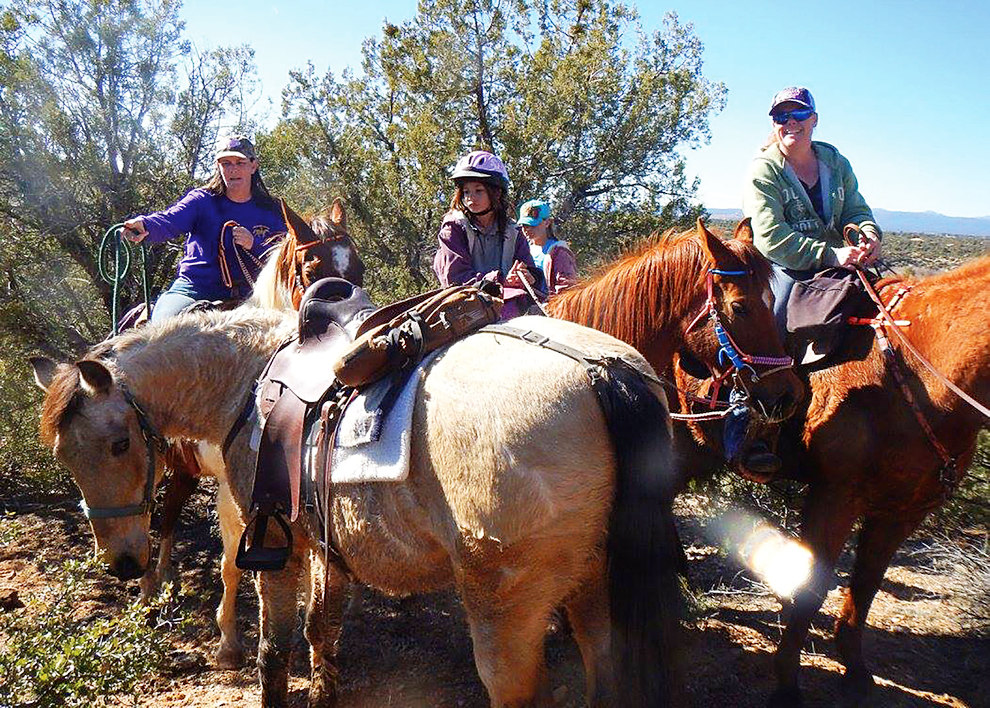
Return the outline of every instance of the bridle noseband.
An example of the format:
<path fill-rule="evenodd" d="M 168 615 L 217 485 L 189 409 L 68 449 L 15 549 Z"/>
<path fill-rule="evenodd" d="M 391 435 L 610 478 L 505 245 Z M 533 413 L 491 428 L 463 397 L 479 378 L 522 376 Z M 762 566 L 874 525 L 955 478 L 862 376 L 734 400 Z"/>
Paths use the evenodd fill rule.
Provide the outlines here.
<path fill-rule="evenodd" d="M 155 449 L 163 455 L 169 443 L 159 434 L 144 411 L 127 388 L 122 382 L 117 382 L 125 401 L 129 404 L 136 414 L 143 438 L 145 442 L 147 459 L 146 477 L 142 500 L 139 504 L 113 507 L 89 507 L 83 499 L 80 505 L 87 519 L 103 519 L 139 516 L 152 513 L 154 506 L 155 468 Z"/>
<path fill-rule="evenodd" d="M 685 330 L 685 334 L 689 333 L 706 318 L 710 321 L 719 344 L 718 361 L 719 366 L 729 365 L 724 371 L 719 372 L 709 365 L 713 381 L 712 393 L 707 405 L 714 409 L 720 386 L 731 375 L 738 386 L 742 386 L 737 374 L 748 369 L 754 382 L 760 380 L 761 376 L 755 367 L 768 367 L 761 375 L 764 377 L 793 367 L 794 361 L 790 356 L 779 357 L 747 354 L 737 345 L 724 325 L 714 297 L 714 276 L 751 276 L 752 270 L 724 270 L 713 266 L 708 269 L 706 282 L 707 298 L 700 312 L 692 320 Z"/>

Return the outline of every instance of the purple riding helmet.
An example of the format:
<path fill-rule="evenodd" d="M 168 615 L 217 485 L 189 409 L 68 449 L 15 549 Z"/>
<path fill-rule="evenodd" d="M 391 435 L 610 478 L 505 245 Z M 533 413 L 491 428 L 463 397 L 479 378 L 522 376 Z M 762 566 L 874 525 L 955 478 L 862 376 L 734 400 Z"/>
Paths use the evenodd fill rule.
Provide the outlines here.
<path fill-rule="evenodd" d="M 460 158 L 454 168 L 451 178 L 455 182 L 471 180 L 493 183 L 504 190 L 508 190 L 509 178 L 507 170 L 503 162 L 496 156 L 489 152 L 480 150 L 471 152 Z"/>

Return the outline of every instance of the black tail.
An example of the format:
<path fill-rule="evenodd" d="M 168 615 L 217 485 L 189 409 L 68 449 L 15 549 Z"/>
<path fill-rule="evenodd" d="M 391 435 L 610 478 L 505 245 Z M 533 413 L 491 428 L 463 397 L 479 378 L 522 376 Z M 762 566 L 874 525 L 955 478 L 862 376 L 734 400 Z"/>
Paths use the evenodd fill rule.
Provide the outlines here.
<path fill-rule="evenodd" d="M 638 372 L 622 361 L 608 368 L 606 375 L 607 385 L 597 388 L 617 457 L 616 491 L 610 521 L 607 550 L 611 622 L 611 644 L 617 705 L 630 708 L 668 706 L 676 696 L 674 656 L 681 613 L 681 597 L 677 571 L 682 551 L 673 518 L 672 505 L 677 480 L 667 413 Z"/>

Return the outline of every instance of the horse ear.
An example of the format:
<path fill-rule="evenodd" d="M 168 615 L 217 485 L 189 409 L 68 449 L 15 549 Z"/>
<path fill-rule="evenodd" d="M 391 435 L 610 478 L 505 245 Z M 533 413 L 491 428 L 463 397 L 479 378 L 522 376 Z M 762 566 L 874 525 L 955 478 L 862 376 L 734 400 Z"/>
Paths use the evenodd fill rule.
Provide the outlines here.
<path fill-rule="evenodd" d="M 343 201 L 338 197 L 333 200 L 330 209 L 329 218 L 331 222 L 341 230 L 346 232 L 346 214 Z"/>
<path fill-rule="evenodd" d="M 90 394 L 103 394 L 108 393 L 113 383 L 113 377 L 109 370 L 101 363 L 97 361 L 88 359 L 77 361 L 76 365 L 80 371 L 83 388 Z"/>
<path fill-rule="evenodd" d="M 43 390 L 47 392 L 55 373 L 56 365 L 54 361 L 45 357 L 31 357 L 29 361 L 33 369 L 36 384 Z"/>
<path fill-rule="evenodd" d="M 703 249 L 710 259 L 713 264 L 724 264 L 733 260 L 731 252 L 724 246 L 719 238 L 707 229 L 700 217 L 697 221 L 697 231 Z"/>
<path fill-rule="evenodd" d="M 288 230 L 289 234 L 295 239 L 296 243 L 308 243 L 319 239 L 307 222 L 288 206 L 284 199 L 281 199 L 282 214 Z"/>
<path fill-rule="evenodd" d="M 737 224 L 734 233 L 734 238 L 749 244 L 753 244 L 753 231 L 750 217 L 746 217 Z"/>

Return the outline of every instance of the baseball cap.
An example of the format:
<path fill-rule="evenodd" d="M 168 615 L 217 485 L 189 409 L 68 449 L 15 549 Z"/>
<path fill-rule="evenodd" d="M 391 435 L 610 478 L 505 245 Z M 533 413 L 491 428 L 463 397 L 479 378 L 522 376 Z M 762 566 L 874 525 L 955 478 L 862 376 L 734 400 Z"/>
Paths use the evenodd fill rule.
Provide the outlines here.
<path fill-rule="evenodd" d="M 792 102 L 815 111 L 815 102 L 808 88 L 792 86 L 783 89 L 777 92 L 773 98 L 769 114 L 772 115 L 777 106 L 786 102 Z"/>
<path fill-rule="evenodd" d="M 254 147 L 251 141 L 246 137 L 242 135 L 236 135 L 220 139 L 217 144 L 217 148 L 215 158 L 218 160 L 223 157 L 242 157 L 251 160 L 256 159 Z"/>
<path fill-rule="evenodd" d="M 550 206 L 546 201 L 540 200 L 530 200 L 523 204 L 519 212 L 519 216 L 517 223 L 524 226 L 537 226 L 550 216 Z"/>

